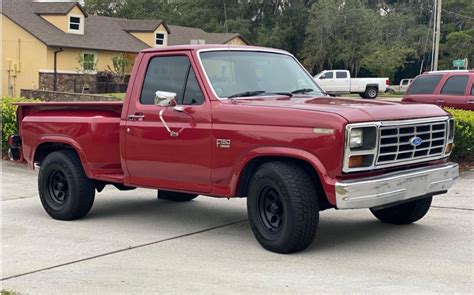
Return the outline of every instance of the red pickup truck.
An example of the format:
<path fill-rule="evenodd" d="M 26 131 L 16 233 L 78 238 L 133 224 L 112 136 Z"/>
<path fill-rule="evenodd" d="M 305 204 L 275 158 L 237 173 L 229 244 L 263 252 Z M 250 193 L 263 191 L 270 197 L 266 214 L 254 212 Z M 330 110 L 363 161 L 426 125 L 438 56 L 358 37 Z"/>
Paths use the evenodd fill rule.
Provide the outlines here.
<path fill-rule="evenodd" d="M 326 96 L 295 57 L 284 51 L 267 48 L 205 45 L 170 47 L 145 50 L 137 56 L 124 103 L 20 103 L 18 108 L 19 134 L 10 139 L 11 156 L 15 158 L 24 157 L 31 168 L 40 167 L 38 184 L 40 199 L 47 213 L 55 219 L 70 220 L 82 217 L 91 209 L 96 191 L 100 192 L 107 185 L 113 185 L 119 189 L 131 189 L 138 187 L 157 189 L 159 198 L 177 201 L 189 201 L 200 195 L 224 198 L 246 197 L 250 224 L 259 243 L 268 250 L 280 253 L 296 252 L 310 245 L 317 231 L 320 211 L 331 208 L 342 209 L 368 208 L 380 221 L 395 224 L 407 224 L 421 219 L 428 211 L 433 195 L 445 193 L 458 177 L 458 165 L 448 161 L 454 134 L 453 119 L 436 105 L 405 105 L 384 101 L 363 101 L 347 98 L 334 98 Z"/>

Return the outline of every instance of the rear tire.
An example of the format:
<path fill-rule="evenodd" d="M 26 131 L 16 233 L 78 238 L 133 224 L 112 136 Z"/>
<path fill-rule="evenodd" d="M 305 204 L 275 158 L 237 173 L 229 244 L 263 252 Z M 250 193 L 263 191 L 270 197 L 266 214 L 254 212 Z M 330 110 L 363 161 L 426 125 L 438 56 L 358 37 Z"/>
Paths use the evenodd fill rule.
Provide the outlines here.
<path fill-rule="evenodd" d="M 365 94 L 365 92 L 363 93 L 358 93 L 361 98 L 367 98 Z"/>
<path fill-rule="evenodd" d="M 95 196 L 95 189 L 94 182 L 86 176 L 81 162 L 75 151 L 67 150 L 50 153 L 43 161 L 39 172 L 38 181 L 38 186 L 41 203 L 46 211 L 52 218 L 60 220 L 72 220 L 80 218 L 86 215 L 90 210 L 93 204 Z"/>
<path fill-rule="evenodd" d="M 378 210 L 370 209 L 372 213 L 376 218 L 385 223 L 396 224 L 409 224 L 417 221 L 424 217 L 428 211 L 430 207 L 432 200 L 432 196 L 425 198 L 416 200 L 387 208 Z"/>
<path fill-rule="evenodd" d="M 176 192 L 169 191 L 163 190 L 159 190 L 158 193 L 158 199 L 163 199 L 172 201 L 177 202 L 185 202 L 190 201 L 197 197 L 199 195 L 195 194 L 191 194 Z"/>
<path fill-rule="evenodd" d="M 365 98 L 374 99 L 378 96 L 378 89 L 375 87 L 367 87 L 365 92 L 364 94 Z"/>
<path fill-rule="evenodd" d="M 257 241 L 267 250 L 278 253 L 291 253 L 300 251 L 308 247 L 315 238 L 319 222 L 319 209 L 318 196 L 315 184 L 311 176 L 301 167 L 293 163 L 281 162 L 269 162 L 264 164 L 256 171 L 250 184 L 247 200 L 247 207 L 250 224 Z"/>

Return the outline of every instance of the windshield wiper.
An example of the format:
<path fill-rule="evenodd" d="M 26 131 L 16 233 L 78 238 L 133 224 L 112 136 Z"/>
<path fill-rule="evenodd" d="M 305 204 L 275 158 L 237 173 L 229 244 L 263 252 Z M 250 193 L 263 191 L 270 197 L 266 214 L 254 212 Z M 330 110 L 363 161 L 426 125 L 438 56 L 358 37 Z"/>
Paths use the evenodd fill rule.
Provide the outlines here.
<path fill-rule="evenodd" d="M 301 88 L 303 89 L 298 89 L 291 92 L 291 94 L 305 94 L 309 92 L 313 92 L 314 90 L 315 89 L 307 88 Z"/>
<path fill-rule="evenodd" d="M 262 90 L 258 90 L 260 91 L 248 91 L 234 94 L 228 97 L 230 100 L 230 98 L 245 97 L 255 96 L 266 92 Z"/>

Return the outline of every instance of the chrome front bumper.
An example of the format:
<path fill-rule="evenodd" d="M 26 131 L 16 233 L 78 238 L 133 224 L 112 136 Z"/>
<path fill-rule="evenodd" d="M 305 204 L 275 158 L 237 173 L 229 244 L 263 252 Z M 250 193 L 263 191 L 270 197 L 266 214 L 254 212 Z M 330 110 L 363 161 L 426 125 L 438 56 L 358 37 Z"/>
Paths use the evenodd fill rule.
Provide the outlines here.
<path fill-rule="evenodd" d="M 336 199 L 336 205 L 338 209 L 372 208 L 386 205 L 426 195 L 443 193 L 451 187 L 459 176 L 458 164 L 449 162 L 445 164 L 429 167 L 419 168 L 396 172 L 379 176 L 340 182 L 335 183 Z"/>

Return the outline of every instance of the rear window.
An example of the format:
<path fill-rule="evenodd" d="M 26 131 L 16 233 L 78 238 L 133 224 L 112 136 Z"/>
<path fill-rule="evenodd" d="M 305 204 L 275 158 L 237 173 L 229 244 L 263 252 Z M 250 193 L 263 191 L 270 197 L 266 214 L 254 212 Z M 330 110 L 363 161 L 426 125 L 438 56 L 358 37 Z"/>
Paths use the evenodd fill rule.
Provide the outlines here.
<path fill-rule="evenodd" d="M 469 77 L 467 76 L 455 76 L 448 78 L 443 87 L 441 91 L 442 94 L 455 95 L 464 95 L 467 84 Z"/>
<path fill-rule="evenodd" d="M 420 76 L 411 83 L 409 90 L 408 88 L 407 94 L 432 94 L 440 81 L 442 77 L 442 75 L 424 75 Z"/>
<path fill-rule="evenodd" d="M 336 72 L 336 78 L 347 78 L 347 72 Z"/>

